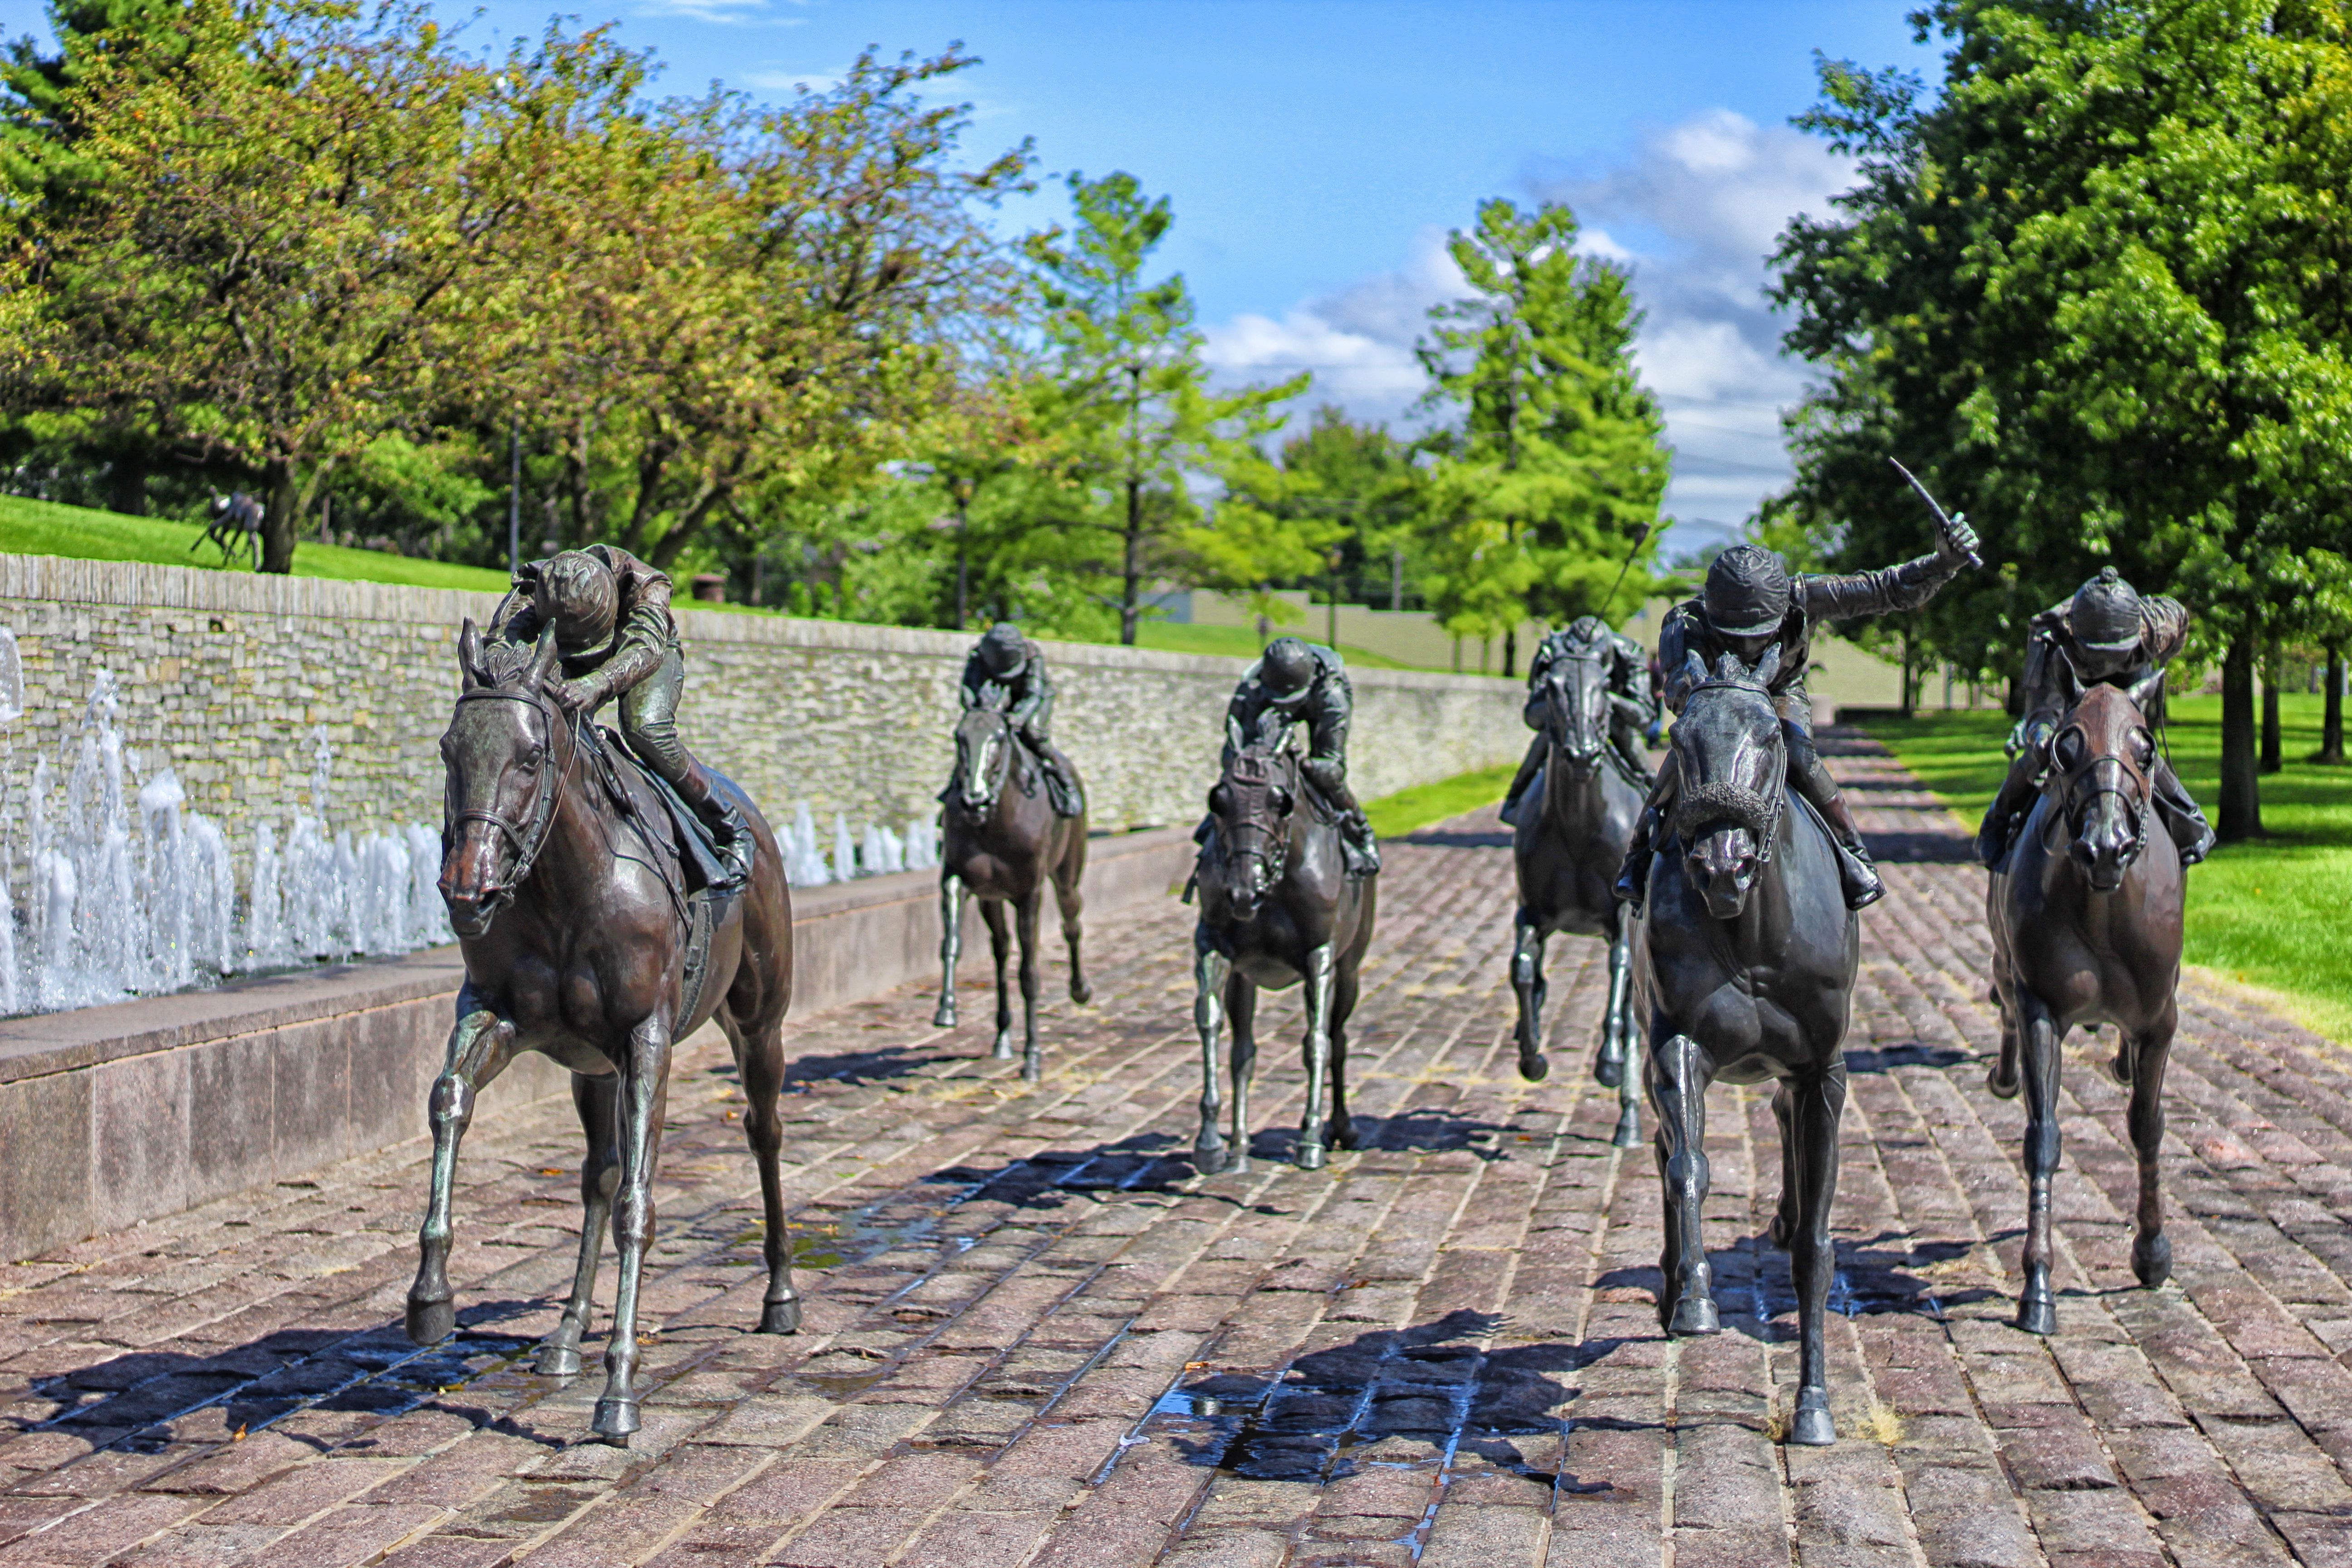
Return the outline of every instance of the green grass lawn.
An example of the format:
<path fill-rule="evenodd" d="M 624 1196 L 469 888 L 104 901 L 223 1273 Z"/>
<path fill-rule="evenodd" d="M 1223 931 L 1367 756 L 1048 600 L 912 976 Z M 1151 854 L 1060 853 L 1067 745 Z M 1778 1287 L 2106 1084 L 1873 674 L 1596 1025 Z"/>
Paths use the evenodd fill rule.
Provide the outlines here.
<path fill-rule="evenodd" d="M 1253 629 L 1246 627 L 1146 621 L 1139 628 L 1139 646 L 1165 651 L 1255 659 L 1261 647 Z M 1349 665 L 1369 668 L 1417 668 L 1365 649 L 1343 644 L 1338 650 Z M 1314 626 L 1295 632 L 1314 641 Z"/>
<path fill-rule="evenodd" d="M 204 530 L 194 524 L 131 516 L 0 495 L 0 552 L 148 563 L 218 569 L 225 563 L 215 548 L 199 543 Z M 303 576 L 502 593 L 509 581 L 503 572 L 308 542 L 297 544 L 292 574 Z"/>
<path fill-rule="evenodd" d="M 1384 837 L 1406 835 L 1424 826 L 1499 803 L 1517 768 L 1514 764 L 1465 773 L 1417 786 L 1365 803 L 1365 811 L 1377 835 Z"/>
<path fill-rule="evenodd" d="M 2306 761 L 2318 749 L 2323 698 L 2290 693 L 2282 697 L 2284 770 L 2261 780 L 2263 837 L 2222 847 L 2188 877 L 2187 962 L 2229 979 L 2280 994 L 2304 1024 L 2341 1041 L 2352 1042 L 2352 942 L 2346 941 L 2345 923 L 2352 906 L 2352 768 L 2320 767 Z M 2010 721 L 2001 714 L 1954 713 L 1866 721 L 1861 726 L 1886 745 L 1974 827 L 2006 768 L 2000 748 Z M 2190 791 L 2210 814 L 2219 795 L 2221 701 L 2217 696 L 2174 699 L 2168 742 L 2172 762 Z"/>

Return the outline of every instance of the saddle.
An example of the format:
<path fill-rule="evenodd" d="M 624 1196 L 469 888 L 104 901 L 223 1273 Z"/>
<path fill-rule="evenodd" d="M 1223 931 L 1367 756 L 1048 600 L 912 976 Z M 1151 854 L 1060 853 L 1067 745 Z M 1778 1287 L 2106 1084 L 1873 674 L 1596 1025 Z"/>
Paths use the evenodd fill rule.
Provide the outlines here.
<path fill-rule="evenodd" d="M 711 937 L 735 891 L 714 891 L 714 885 L 723 879 L 723 868 L 708 826 L 667 782 L 629 750 L 617 735 L 599 725 L 583 722 L 579 729 L 582 748 L 591 758 L 599 781 L 619 813 L 634 825 L 652 853 L 646 863 L 663 883 L 688 935 L 677 1017 L 681 1021 L 694 1016 L 707 982 Z M 643 797 L 628 786 L 631 777 L 642 784 L 667 819 L 667 834 L 644 814 Z"/>

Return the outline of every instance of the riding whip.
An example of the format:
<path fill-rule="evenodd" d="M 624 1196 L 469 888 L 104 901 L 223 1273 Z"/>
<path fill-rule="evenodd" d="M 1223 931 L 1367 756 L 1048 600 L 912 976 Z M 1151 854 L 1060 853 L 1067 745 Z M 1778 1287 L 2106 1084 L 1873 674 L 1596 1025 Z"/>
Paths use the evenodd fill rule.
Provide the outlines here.
<path fill-rule="evenodd" d="M 1935 517 L 1947 542 L 1954 539 L 1956 525 L 1965 521 L 1965 514 L 1948 515 L 1925 485 L 1895 458 L 1890 455 L 1888 461 L 1909 483 L 1925 501 Z M 1971 549 L 1963 552 L 1970 566 L 1980 568 L 1983 563 L 1977 552 Z"/>
<path fill-rule="evenodd" d="M 1630 566 L 1653 531 L 1653 524 L 1644 524 L 1638 531 L 1609 595 L 1603 600 L 1601 618 L 1606 621 L 1615 596 L 1630 570 Z"/>

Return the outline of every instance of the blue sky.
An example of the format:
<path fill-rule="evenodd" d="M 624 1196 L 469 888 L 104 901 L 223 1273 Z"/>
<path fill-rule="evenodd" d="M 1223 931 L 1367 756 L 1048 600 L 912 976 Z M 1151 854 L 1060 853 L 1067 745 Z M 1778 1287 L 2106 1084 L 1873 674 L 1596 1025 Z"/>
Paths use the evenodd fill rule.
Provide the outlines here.
<path fill-rule="evenodd" d="M 1778 355 L 1777 325 L 1761 300 L 1762 257 L 1789 215 L 1823 209 L 1846 170 L 1785 121 L 1813 100 L 1812 53 L 1934 70 L 1937 50 L 1913 45 L 1905 14 L 1916 0 L 1455 0 L 1444 5 L 1321 0 L 589 0 L 583 20 L 618 20 L 622 39 L 666 61 L 661 89 L 686 93 L 717 80 L 768 99 L 838 73 L 866 44 L 932 52 L 959 38 L 984 62 L 961 79 L 976 110 L 975 154 L 1034 137 L 1041 173 L 1129 171 L 1172 200 L 1177 222 L 1160 259 L 1188 277 L 1219 373 L 1238 380 L 1315 370 L 1314 394 L 1368 416 L 1399 419 L 1421 385 L 1410 350 L 1428 308 L 1455 291 L 1441 242 L 1487 195 L 1567 197 L 1588 224 L 1587 247 L 1630 263 L 1648 321 L 1638 353 L 1645 377 L 1664 400 L 1677 458 L 1667 510 L 1684 520 L 1671 544 L 1684 550 L 1722 536 L 1787 476 L 1774 415 L 1803 386 L 1804 370 Z M 467 32 L 485 42 L 518 31 L 535 35 L 556 8 L 542 0 L 489 0 Z M 1062 215 L 1052 184 L 1006 216 L 1025 227 Z M 473 7 L 439 0 L 453 23 Z"/>

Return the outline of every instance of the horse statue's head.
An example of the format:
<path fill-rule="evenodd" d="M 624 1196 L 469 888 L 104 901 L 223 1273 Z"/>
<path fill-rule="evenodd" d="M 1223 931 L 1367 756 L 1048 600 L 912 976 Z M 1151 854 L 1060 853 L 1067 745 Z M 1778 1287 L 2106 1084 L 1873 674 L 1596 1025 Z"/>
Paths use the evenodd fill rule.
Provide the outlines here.
<path fill-rule="evenodd" d="M 551 626 L 528 654 L 506 645 L 485 646 L 470 617 L 465 622 L 457 647 L 463 685 L 453 719 L 439 745 L 446 770 L 444 860 L 438 884 L 454 930 L 462 937 L 478 937 L 488 931 L 494 916 L 524 883 L 547 837 L 572 751 L 572 725 L 543 687 L 559 657 Z"/>
<path fill-rule="evenodd" d="M 2152 673 L 2127 690 L 2106 683 L 2094 684 L 2068 713 L 2048 745 L 2050 773 L 2045 786 L 2070 841 L 2069 851 L 2095 891 L 2113 892 L 2147 844 L 2157 752 L 2155 738 L 2145 714 L 2160 689 L 2161 673 Z"/>
<path fill-rule="evenodd" d="M 951 803 L 971 817 L 985 818 L 994 811 L 1008 779 L 1026 794 L 1034 792 L 1035 784 L 1000 699 L 967 709 L 960 720 L 955 732 L 956 765 L 950 786 Z"/>
<path fill-rule="evenodd" d="M 1769 686 L 1780 670 L 1780 651 L 1775 644 L 1752 669 L 1727 653 L 1710 675 L 1695 651 L 1686 659 L 1685 705 L 1670 734 L 1681 780 L 1673 819 L 1674 833 L 1682 842 L 1685 872 L 1717 920 L 1739 916 L 1772 851 L 1786 795 L 1787 743 Z"/>
<path fill-rule="evenodd" d="M 1281 882 L 1286 867 L 1295 815 L 1303 808 L 1297 752 L 1278 736 L 1244 737 L 1239 725 L 1228 718 L 1228 759 L 1220 779 L 1208 794 L 1207 805 L 1216 826 L 1200 868 L 1203 894 L 1216 896 L 1239 918 L 1247 920 Z"/>
<path fill-rule="evenodd" d="M 1606 627 L 1594 616 L 1579 618 L 1554 639 L 1550 658 L 1540 676 L 1533 679 L 1534 694 L 1542 703 L 1542 730 L 1573 777 L 1587 779 L 1598 764 L 1608 738 L 1614 698 L 1607 684 L 1613 657 Z"/>

